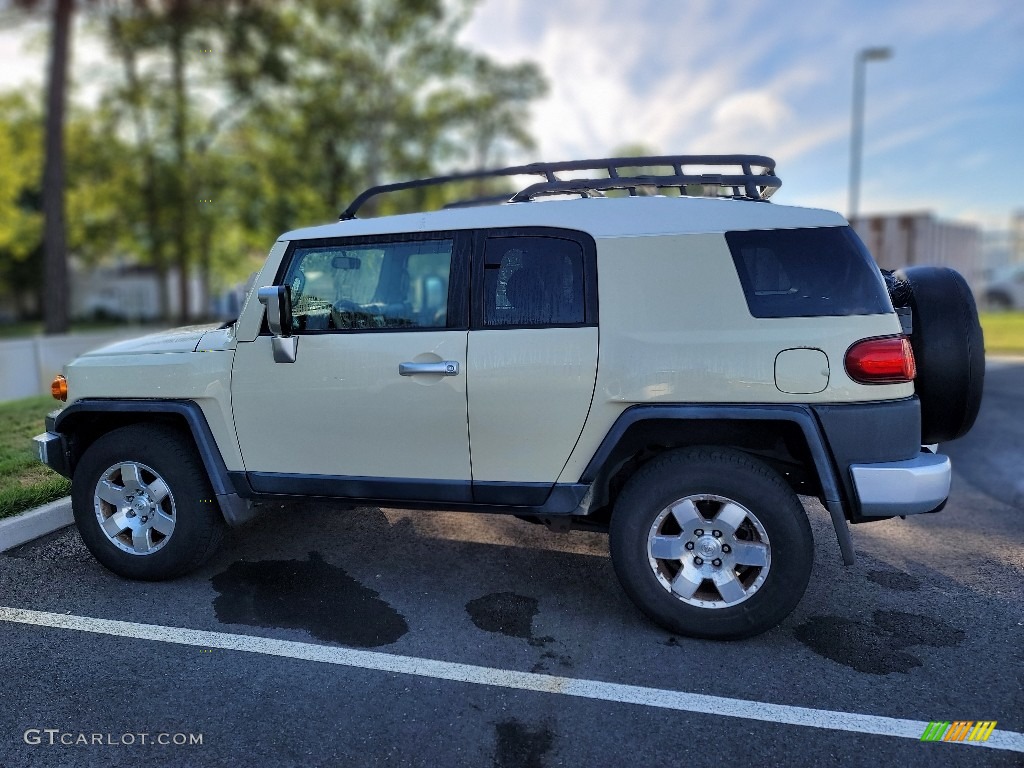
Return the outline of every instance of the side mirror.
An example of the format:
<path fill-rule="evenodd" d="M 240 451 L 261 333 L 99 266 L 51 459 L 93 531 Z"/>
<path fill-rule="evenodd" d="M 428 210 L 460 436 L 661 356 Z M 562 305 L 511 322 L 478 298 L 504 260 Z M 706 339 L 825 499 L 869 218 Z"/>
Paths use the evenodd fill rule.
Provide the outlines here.
<path fill-rule="evenodd" d="M 275 362 L 286 363 L 291 363 L 295 362 L 297 351 L 297 338 L 292 335 L 292 310 L 290 286 L 265 286 L 258 289 L 257 296 L 259 301 L 265 306 L 268 326 L 272 334 L 272 345 Z"/>
<path fill-rule="evenodd" d="M 266 308 L 268 325 L 273 336 L 291 337 L 291 320 L 292 314 L 290 286 L 266 286 L 258 289 L 258 299 Z"/>

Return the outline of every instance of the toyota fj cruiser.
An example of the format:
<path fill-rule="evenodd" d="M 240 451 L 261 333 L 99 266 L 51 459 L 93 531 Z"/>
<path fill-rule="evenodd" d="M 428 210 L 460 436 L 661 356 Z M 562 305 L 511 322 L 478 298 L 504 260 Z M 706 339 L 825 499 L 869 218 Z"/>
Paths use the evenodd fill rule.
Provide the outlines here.
<path fill-rule="evenodd" d="M 54 383 L 55 395 L 67 401 L 36 440 L 41 460 L 73 480 L 73 510 L 83 540 L 100 563 L 128 579 L 166 579 L 198 567 L 215 550 L 225 526 L 243 523 L 264 503 L 304 497 L 400 507 L 508 513 L 561 530 L 580 527 L 609 531 L 612 562 L 625 591 L 649 617 L 675 633 L 712 638 L 741 638 L 772 628 L 798 604 L 810 576 L 814 549 L 808 518 L 797 494 L 817 497 L 830 515 L 845 562 L 854 562 L 848 524 L 939 511 L 948 497 L 951 466 L 935 445 L 966 433 L 979 410 L 984 363 L 982 339 L 972 295 L 957 272 L 921 267 L 884 275 L 846 221 L 835 212 L 774 205 L 766 199 L 780 185 L 771 158 L 739 155 L 625 158 L 539 164 L 386 185 L 365 191 L 335 223 L 286 233 L 275 243 L 237 322 L 186 328 L 115 344 L 77 358 Z M 439 211 L 356 219 L 359 206 L 381 193 L 421 194 L 428 185 L 531 176 L 541 180 L 502 200 L 467 201 Z"/>

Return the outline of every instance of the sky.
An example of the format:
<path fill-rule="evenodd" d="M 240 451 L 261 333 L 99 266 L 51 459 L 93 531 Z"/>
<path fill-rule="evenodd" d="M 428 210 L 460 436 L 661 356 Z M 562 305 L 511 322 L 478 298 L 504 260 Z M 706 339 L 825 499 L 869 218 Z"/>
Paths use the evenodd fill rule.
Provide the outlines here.
<path fill-rule="evenodd" d="M 538 63 L 550 83 L 550 94 L 532 108 L 531 125 L 538 147 L 508 161 L 563 160 L 607 156 L 624 145 L 640 143 L 660 153 L 749 153 L 774 157 L 783 186 L 773 199 L 778 203 L 824 207 L 846 213 L 854 58 L 861 48 L 887 46 L 894 50 L 891 60 L 867 63 L 861 206 L 862 214 L 930 211 L 941 218 L 1005 230 L 1014 211 L 1024 210 L 1024 22 L 1023 0 L 482 0 L 460 39 L 506 64 L 528 59 Z M 41 81 L 44 44 L 38 32 L 0 29 L 0 88 Z M 73 76 L 85 81 L 101 66 L 99 51 L 77 49 Z"/>
<path fill-rule="evenodd" d="M 532 124 L 538 147 L 530 159 L 555 160 L 605 156 L 623 145 L 638 142 L 664 153 L 751 153 L 774 157 L 783 186 L 773 199 L 781 203 L 824 207 L 846 213 L 849 172 L 853 69 L 858 49 L 891 46 L 892 59 L 867 63 L 861 213 L 931 211 L 940 217 L 1006 230 L 1012 212 L 1024 207 L 1024 0 L 505 0 L 484 0 L 462 38 L 504 62 L 526 59 L 539 63 L 551 83 L 550 95 L 533 109 Z"/>

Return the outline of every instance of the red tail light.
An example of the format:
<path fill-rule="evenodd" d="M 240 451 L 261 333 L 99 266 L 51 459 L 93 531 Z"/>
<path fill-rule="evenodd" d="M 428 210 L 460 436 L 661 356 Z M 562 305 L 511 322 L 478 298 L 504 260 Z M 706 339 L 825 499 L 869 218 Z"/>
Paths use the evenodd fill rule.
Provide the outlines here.
<path fill-rule="evenodd" d="M 903 336 L 868 339 L 858 342 L 848 349 L 845 359 L 845 366 L 848 373 L 853 380 L 866 384 L 903 383 L 912 381 L 916 375 L 916 364 L 909 339 Z"/>

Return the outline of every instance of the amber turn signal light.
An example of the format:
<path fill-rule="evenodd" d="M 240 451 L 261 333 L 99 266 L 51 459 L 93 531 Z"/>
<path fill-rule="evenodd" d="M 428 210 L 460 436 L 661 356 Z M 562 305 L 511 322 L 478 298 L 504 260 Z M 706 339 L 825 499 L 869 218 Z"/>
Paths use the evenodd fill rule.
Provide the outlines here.
<path fill-rule="evenodd" d="M 51 394 L 54 399 L 64 402 L 66 402 L 68 394 L 68 390 L 66 378 L 62 375 L 58 374 L 53 380 L 51 384 Z"/>

